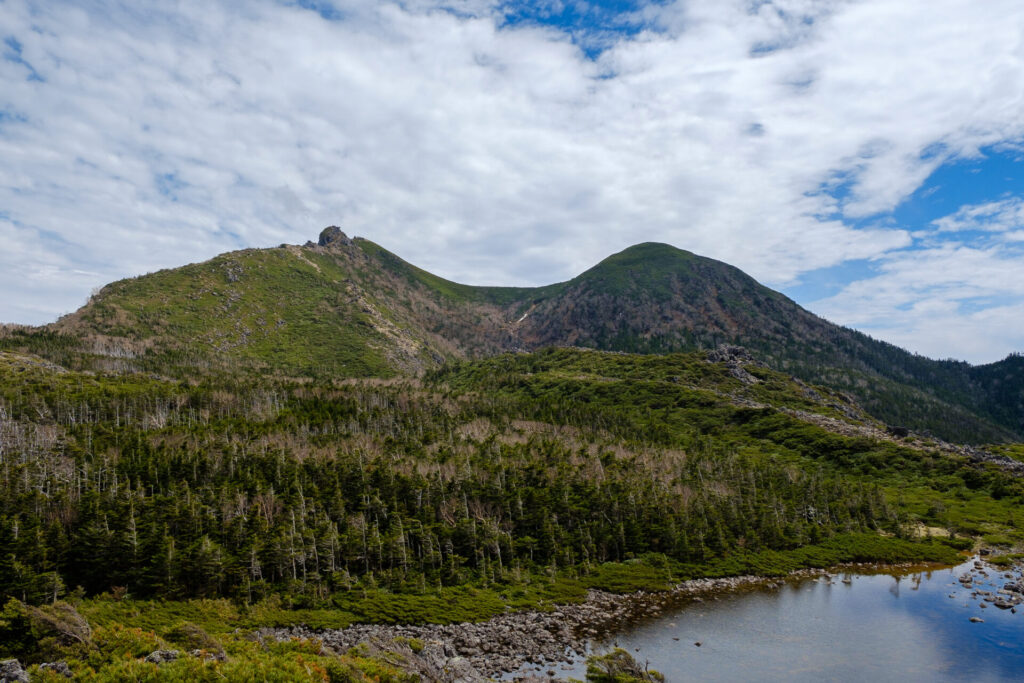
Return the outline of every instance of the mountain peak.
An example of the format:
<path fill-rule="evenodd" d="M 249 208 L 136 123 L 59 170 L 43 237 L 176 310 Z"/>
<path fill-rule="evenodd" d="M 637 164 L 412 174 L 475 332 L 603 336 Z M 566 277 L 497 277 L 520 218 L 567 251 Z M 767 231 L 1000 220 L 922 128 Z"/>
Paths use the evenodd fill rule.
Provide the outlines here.
<path fill-rule="evenodd" d="M 351 240 L 347 236 L 338 226 L 329 226 L 320 232 L 318 242 L 318 246 L 324 247 L 328 247 L 335 244 L 342 246 L 347 246 L 351 244 Z"/>

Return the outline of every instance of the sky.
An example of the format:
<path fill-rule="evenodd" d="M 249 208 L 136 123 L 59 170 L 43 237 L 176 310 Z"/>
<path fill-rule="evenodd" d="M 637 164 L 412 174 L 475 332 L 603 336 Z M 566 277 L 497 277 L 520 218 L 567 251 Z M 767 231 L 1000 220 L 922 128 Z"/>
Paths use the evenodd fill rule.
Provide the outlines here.
<path fill-rule="evenodd" d="M 987 363 L 1024 349 L 1024 4 L 1017 0 L 537 0 L 361 0 L 110 2 L 0 1 L 0 321 L 41 325 L 81 306 L 94 289 L 111 281 L 202 260 L 233 249 L 305 242 L 329 224 L 372 240 L 419 266 L 455 281 L 485 285 L 540 285 L 567 279 L 631 244 L 656 240 L 733 264 L 823 317 L 928 356 Z"/>

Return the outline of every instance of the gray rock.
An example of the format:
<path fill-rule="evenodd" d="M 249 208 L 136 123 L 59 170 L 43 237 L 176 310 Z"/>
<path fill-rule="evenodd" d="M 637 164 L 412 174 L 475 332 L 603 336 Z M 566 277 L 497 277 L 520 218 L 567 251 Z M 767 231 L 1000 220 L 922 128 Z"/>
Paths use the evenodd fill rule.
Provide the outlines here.
<path fill-rule="evenodd" d="M 522 676 L 524 668 L 533 664 L 538 672 L 552 669 L 556 663 L 577 660 L 586 656 L 589 634 L 613 633 L 623 624 L 657 611 L 681 596 L 698 599 L 699 595 L 765 581 L 749 576 L 723 579 L 703 579 L 686 582 L 672 589 L 672 596 L 647 594 L 613 595 L 591 590 L 584 604 L 560 606 L 557 613 L 525 612 L 503 614 L 483 623 L 396 626 L 360 624 L 344 629 L 316 631 L 303 627 L 261 629 L 254 637 L 259 640 L 269 639 L 286 640 L 293 638 L 318 639 L 325 650 L 343 653 L 358 645 L 374 652 L 393 652 L 408 672 L 418 674 L 425 680 L 447 683 L 484 681 L 515 672 Z M 421 651 L 415 653 L 403 639 L 416 639 L 426 645 Z"/>
<path fill-rule="evenodd" d="M 180 650 L 156 650 L 145 657 L 146 662 L 158 664 L 174 661 L 180 657 Z"/>
<path fill-rule="evenodd" d="M 46 670 L 53 671 L 54 673 L 62 675 L 68 678 L 72 678 L 73 674 L 66 662 L 63 661 L 51 662 L 40 664 L 40 670 Z"/>
<path fill-rule="evenodd" d="M 226 655 L 222 652 L 217 652 L 199 649 L 194 649 L 189 652 L 190 656 L 208 661 L 226 661 Z"/>
<path fill-rule="evenodd" d="M 322 231 L 319 236 L 318 245 L 324 247 L 333 245 L 346 246 L 350 245 L 351 241 L 339 227 L 335 226 L 329 226 Z"/>
<path fill-rule="evenodd" d="M 0 661 L 0 683 L 28 683 L 30 679 L 27 673 L 26 673 L 17 659 L 8 659 Z"/>
<path fill-rule="evenodd" d="M 744 347 L 724 344 L 707 353 L 709 362 L 716 362 L 742 364 L 756 363 L 754 358 Z"/>

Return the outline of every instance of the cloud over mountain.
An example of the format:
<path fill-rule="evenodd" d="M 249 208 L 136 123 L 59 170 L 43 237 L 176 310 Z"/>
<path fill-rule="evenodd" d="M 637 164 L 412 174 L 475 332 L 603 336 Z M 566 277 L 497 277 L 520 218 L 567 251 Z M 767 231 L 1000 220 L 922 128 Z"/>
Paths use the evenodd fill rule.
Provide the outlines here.
<path fill-rule="evenodd" d="M 945 295 L 953 272 L 1024 268 L 1022 254 L 960 236 L 960 244 L 929 244 L 950 222 L 915 231 L 883 218 L 944 163 L 1023 136 L 1024 58 L 1020 31 L 1024 10 L 1017 2 L 697 2 L 639 5 L 619 24 L 575 28 L 514 16 L 515 5 L 481 2 L 210 3 L 151 4 L 30 2 L 0 1 L 0 159 L 0 288 L 7 294 L 0 319 L 40 323 L 79 305 L 91 287 L 112 279 L 204 258 L 227 249 L 299 241 L 323 224 L 338 223 L 452 279 L 487 284 L 538 284 L 566 278 L 612 251 L 640 241 L 663 241 L 734 264 L 774 286 L 797 282 L 802 274 L 857 259 L 872 259 L 881 269 L 816 308 L 839 322 L 864 325 L 916 350 L 988 360 L 1024 344 L 1024 323 L 1004 323 L 985 348 L 961 348 L 963 325 L 980 325 L 1017 303 L 1017 286 L 1001 277 L 985 277 L 984 297 L 965 308 Z"/>

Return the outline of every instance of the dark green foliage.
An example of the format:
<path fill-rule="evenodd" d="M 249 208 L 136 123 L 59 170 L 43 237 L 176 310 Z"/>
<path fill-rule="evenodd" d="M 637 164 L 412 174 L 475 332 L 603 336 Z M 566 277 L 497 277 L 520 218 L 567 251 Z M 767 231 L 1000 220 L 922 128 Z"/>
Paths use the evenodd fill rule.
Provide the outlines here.
<path fill-rule="evenodd" d="M 37 648 L 38 638 L 33 634 L 28 606 L 15 599 L 9 597 L 0 613 L 0 654 L 24 659 L 36 652 Z"/>
<path fill-rule="evenodd" d="M 949 489 L 983 497 L 997 491 L 1007 507 L 1020 497 L 1020 484 L 995 471 L 980 471 L 955 458 L 869 439 L 838 436 L 779 409 L 834 415 L 831 399 L 764 369 L 757 384 L 745 385 L 699 354 L 650 357 L 562 350 L 481 361 L 436 374 L 423 386 L 411 383 L 324 385 L 285 381 L 176 383 L 133 375 L 108 376 L 61 372 L 26 357 L 0 356 L 0 403 L 5 450 L 0 455 L 0 592 L 31 603 L 52 602 L 73 586 L 137 598 L 153 596 L 231 597 L 252 605 L 279 594 L 288 610 L 335 604 L 352 620 L 389 621 L 483 618 L 523 599 L 473 591 L 511 585 L 528 574 L 583 566 L 582 583 L 617 590 L 666 585 L 670 565 L 615 565 L 654 552 L 684 566 L 762 571 L 777 553 L 816 543 L 824 563 L 853 557 L 829 546 L 829 538 L 884 528 L 897 533 L 913 518 L 885 492 L 942 479 Z M 949 496 L 931 491 L 945 500 L 940 515 L 965 514 Z M 884 546 L 871 546 L 858 557 L 888 558 Z M 532 586 L 528 602 L 536 604 L 545 588 Z M 985 515 L 1006 516 L 1002 502 Z M 816 560 L 786 556 L 799 565 Z"/>
<path fill-rule="evenodd" d="M 12 598 L 8 600 L 0 614 L 0 655 L 19 657 L 30 663 L 44 661 L 49 657 L 58 657 L 63 653 L 87 654 L 93 648 L 93 633 L 91 625 L 73 606 L 65 602 L 58 602 L 48 605 L 38 606 L 26 605 Z"/>
<path fill-rule="evenodd" d="M 167 640 L 187 651 L 200 650 L 213 654 L 224 655 L 224 649 L 221 643 L 205 631 L 202 627 L 190 622 L 181 622 L 169 630 L 164 636 Z"/>
<path fill-rule="evenodd" d="M 344 627 L 357 622 L 457 622 L 581 601 L 589 588 L 618 592 L 665 590 L 680 580 L 743 574 L 773 575 L 845 562 L 953 562 L 967 539 L 912 540 L 920 523 L 999 539 L 1019 539 L 1021 484 L 994 468 L 978 468 L 958 457 L 884 440 L 838 435 L 812 422 L 863 418 L 839 396 L 752 365 L 753 384 L 699 354 L 634 356 L 573 350 L 555 350 L 451 366 L 420 381 L 329 382 L 212 374 L 191 382 L 142 375 L 69 372 L 32 357 L 0 353 L 0 595 L 10 599 L 0 614 L 0 654 L 30 662 L 68 660 L 76 670 L 94 669 L 98 680 L 217 680 L 410 681 L 378 657 L 323 655 L 317 643 L 254 644 L 235 631 L 270 626 Z M 622 660 L 596 662 L 592 680 L 658 680 L 653 674 Z M 227 656 L 216 663 L 189 657 L 159 667 L 140 660 L 151 651 L 170 647 Z"/>
<path fill-rule="evenodd" d="M 591 683 L 629 683 L 660 682 L 665 680 L 663 675 L 656 671 L 642 666 L 626 651 L 620 648 L 616 648 L 605 655 L 595 655 L 587 658 L 586 682 Z"/>
<path fill-rule="evenodd" d="M 638 591 L 657 591 L 668 590 L 673 585 L 673 574 L 666 561 L 663 566 L 654 566 L 638 561 L 628 561 L 624 563 L 606 563 L 599 565 L 588 575 L 583 578 L 583 583 L 589 587 L 597 588 L 614 593 L 630 593 Z"/>

